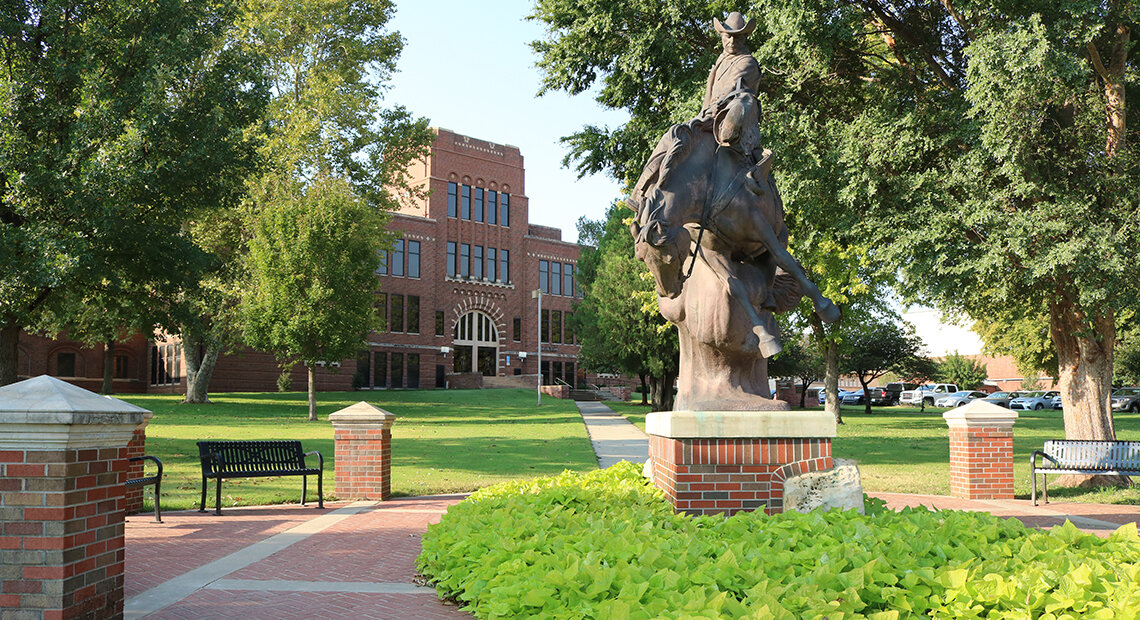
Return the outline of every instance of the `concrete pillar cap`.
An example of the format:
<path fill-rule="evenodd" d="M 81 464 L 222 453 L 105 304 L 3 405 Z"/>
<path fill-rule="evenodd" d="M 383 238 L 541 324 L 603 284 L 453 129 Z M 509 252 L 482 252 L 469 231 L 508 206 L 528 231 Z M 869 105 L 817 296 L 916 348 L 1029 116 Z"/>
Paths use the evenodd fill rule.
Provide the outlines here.
<path fill-rule="evenodd" d="M 142 408 L 109 396 L 102 396 L 50 376 L 42 375 L 0 388 L 0 449 L 48 450 L 123 446 L 131 439 L 133 432 L 150 412 Z"/>
<path fill-rule="evenodd" d="M 949 427 L 993 427 L 1012 426 L 1018 417 L 1017 412 L 983 400 L 976 400 L 963 406 L 944 412 L 943 417 Z"/>
<path fill-rule="evenodd" d="M 824 411 L 671 411 L 649 413 L 646 419 L 646 434 L 671 438 L 711 439 L 716 438 L 831 438 L 837 435 L 835 416 Z"/>
<path fill-rule="evenodd" d="M 390 428 L 394 423 L 396 415 L 362 401 L 333 413 L 329 417 L 330 422 L 336 427 L 344 427 L 351 426 L 355 427 Z"/>

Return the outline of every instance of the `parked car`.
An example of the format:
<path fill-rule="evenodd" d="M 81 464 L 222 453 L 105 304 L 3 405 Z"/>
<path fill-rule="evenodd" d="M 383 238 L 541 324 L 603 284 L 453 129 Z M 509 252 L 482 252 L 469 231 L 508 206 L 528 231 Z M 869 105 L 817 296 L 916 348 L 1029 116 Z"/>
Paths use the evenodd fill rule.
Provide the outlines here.
<path fill-rule="evenodd" d="M 1127 411 L 1135 413 L 1140 411 L 1140 387 L 1123 387 L 1113 391 L 1111 399 L 1111 406 L 1114 411 Z"/>
<path fill-rule="evenodd" d="M 826 392 L 824 388 L 819 388 L 819 402 L 821 405 L 826 403 Z M 850 392 L 843 390 L 838 390 L 838 399 L 841 404 L 843 400 L 843 397 Z"/>
<path fill-rule="evenodd" d="M 949 395 L 936 399 L 935 406 L 940 407 L 957 407 L 978 399 L 984 398 L 988 395 L 985 392 L 965 390 L 967 391 L 959 391 Z"/>
<path fill-rule="evenodd" d="M 872 387 L 867 389 L 867 394 L 870 398 L 872 405 L 891 405 L 896 403 L 892 397 L 892 393 L 883 387 Z"/>
<path fill-rule="evenodd" d="M 860 389 L 852 392 L 848 392 L 842 397 L 840 401 L 842 405 L 861 405 L 865 403 L 865 397 L 863 389 Z"/>
<path fill-rule="evenodd" d="M 1004 392 L 1000 391 L 989 395 L 981 400 L 987 401 L 1002 407 L 1009 408 L 1009 404 L 1012 399 L 1017 397 L 1020 393 L 1016 392 Z"/>
<path fill-rule="evenodd" d="M 1050 399 L 1050 402 L 1052 409 L 1059 410 L 1063 410 L 1063 405 L 1061 396 L 1058 392 L 1058 394 Z"/>
<path fill-rule="evenodd" d="M 901 396 L 906 391 L 918 389 L 919 385 L 915 383 L 893 382 L 892 383 L 888 383 L 884 389 L 889 393 L 889 405 L 898 405 L 901 401 Z"/>
<path fill-rule="evenodd" d="M 1009 408 L 1020 410 L 1041 410 L 1047 407 L 1052 409 L 1052 397 L 1059 395 L 1059 391 L 1037 391 L 1023 393 L 1010 401 Z"/>
<path fill-rule="evenodd" d="M 924 403 L 928 406 L 933 406 L 937 399 L 959 391 L 958 386 L 954 384 L 933 384 L 921 386 L 913 390 L 901 392 L 900 402 L 912 405 L 919 405 Z"/>

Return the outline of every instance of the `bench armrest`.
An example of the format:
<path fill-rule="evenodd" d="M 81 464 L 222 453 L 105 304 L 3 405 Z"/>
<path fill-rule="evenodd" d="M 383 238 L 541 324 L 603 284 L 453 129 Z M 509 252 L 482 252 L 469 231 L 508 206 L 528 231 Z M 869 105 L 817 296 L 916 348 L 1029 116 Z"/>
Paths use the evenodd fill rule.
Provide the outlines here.
<path fill-rule="evenodd" d="M 157 468 L 157 472 L 156 476 L 161 479 L 163 471 L 163 466 L 161 460 L 156 457 L 148 455 L 143 455 L 145 456 L 131 457 L 129 458 L 129 462 L 135 462 L 145 460 L 149 460 L 156 464 Z"/>
<path fill-rule="evenodd" d="M 318 451 L 312 451 L 304 454 L 305 457 L 315 455 L 318 457 L 318 467 L 323 474 L 323 455 Z"/>
<path fill-rule="evenodd" d="M 1047 460 L 1057 467 L 1062 467 L 1061 463 L 1056 459 L 1044 452 L 1036 449 L 1031 455 L 1030 463 L 1031 467 L 1031 470 L 1036 468 L 1036 457 L 1040 455 L 1043 459 Z"/>

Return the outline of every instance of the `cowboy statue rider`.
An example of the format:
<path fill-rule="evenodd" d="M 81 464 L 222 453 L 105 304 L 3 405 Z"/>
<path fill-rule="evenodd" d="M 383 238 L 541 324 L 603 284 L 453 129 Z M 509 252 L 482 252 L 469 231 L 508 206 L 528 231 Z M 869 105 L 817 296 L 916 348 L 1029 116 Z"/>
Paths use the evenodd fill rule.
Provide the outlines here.
<path fill-rule="evenodd" d="M 755 28 L 755 20 L 746 19 L 740 12 L 731 12 L 723 22 L 713 17 L 713 28 L 720 34 L 723 50 L 709 73 L 701 111 L 695 120 L 704 123 L 717 120 L 718 114 L 722 114 L 725 103 L 741 90 L 757 97 L 760 83 L 760 67 L 747 45 L 747 38 Z M 764 150 L 761 145 L 759 125 L 754 122 L 740 129 L 738 136 L 717 136 L 722 145 L 738 150 L 754 166 L 761 165 L 749 173 L 749 180 L 763 183 L 765 179 L 759 174 L 767 175 L 766 159 L 770 159 L 771 153 Z M 758 119 L 760 111 L 757 107 L 756 114 Z"/>

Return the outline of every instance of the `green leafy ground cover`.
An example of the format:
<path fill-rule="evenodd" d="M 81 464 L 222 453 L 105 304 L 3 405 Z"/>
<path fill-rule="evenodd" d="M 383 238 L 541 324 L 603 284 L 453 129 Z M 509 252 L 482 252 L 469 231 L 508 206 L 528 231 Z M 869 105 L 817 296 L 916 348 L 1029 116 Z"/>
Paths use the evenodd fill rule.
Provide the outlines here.
<path fill-rule="evenodd" d="M 196 440 L 300 439 L 306 450 L 319 450 L 325 457 L 325 498 L 333 497 L 333 429 L 327 418 L 330 413 L 363 399 L 398 416 L 393 431 L 392 488 L 394 495 L 423 495 L 470 491 L 496 483 L 558 473 L 565 469 L 584 471 L 596 467 L 596 460 L 574 402 L 545 398 L 542 408 L 536 408 L 533 390 L 443 390 L 321 393 L 318 402 L 319 422 L 307 422 L 307 396 L 303 393 L 236 393 L 211 395 L 213 405 L 181 405 L 179 395 L 129 395 L 120 397 L 156 413 L 147 429 L 147 452 L 164 461 L 163 508 L 180 509 L 196 507 L 200 490 L 200 471 Z M 259 505 L 299 501 L 301 481 L 297 476 L 226 480 L 223 484 L 223 506 Z M 315 499 L 315 483 L 310 481 L 310 497 Z M 214 504 L 211 484 L 207 504 Z"/>
<path fill-rule="evenodd" d="M 983 513 L 913 511 L 891 512 L 874 505 L 869 516 L 837 511 L 770 516 L 746 512 L 730 518 L 677 516 L 658 490 L 647 484 L 635 466 L 623 464 L 604 470 L 508 483 L 481 490 L 448 511 L 439 524 L 429 527 L 416 565 L 444 597 L 456 599 L 479 618 L 765 618 L 894 619 L 910 617 L 1040 619 L 1082 618 L 1127 620 L 1140 617 L 1140 541 L 1135 524 L 1123 527 L 1106 540 L 1084 534 L 1070 524 L 1048 531 L 1029 530 L 1016 520 L 1002 520 Z"/>
<path fill-rule="evenodd" d="M 946 409 L 927 409 L 925 413 L 910 407 L 875 407 L 869 417 L 860 408 L 844 408 L 844 424 L 839 427 L 832 449 L 836 457 L 853 459 L 858 462 L 865 491 L 949 495 L 949 450 L 947 426 L 941 415 Z M 1040 450 L 1045 440 L 1065 438 L 1061 411 L 1042 410 L 1038 411 L 1019 411 L 1014 428 L 1014 458 L 1015 492 L 1022 499 L 1030 496 L 1029 459 L 1033 450 Z M 1140 486 L 1086 490 L 1050 486 L 1050 499 L 1070 501 L 1140 505 Z M 1114 417 L 1118 440 L 1140 441 L 1140 414 L 1116 413 Z M 648 408 L 635 403 L 605 403 L 643 429 Z"/>

